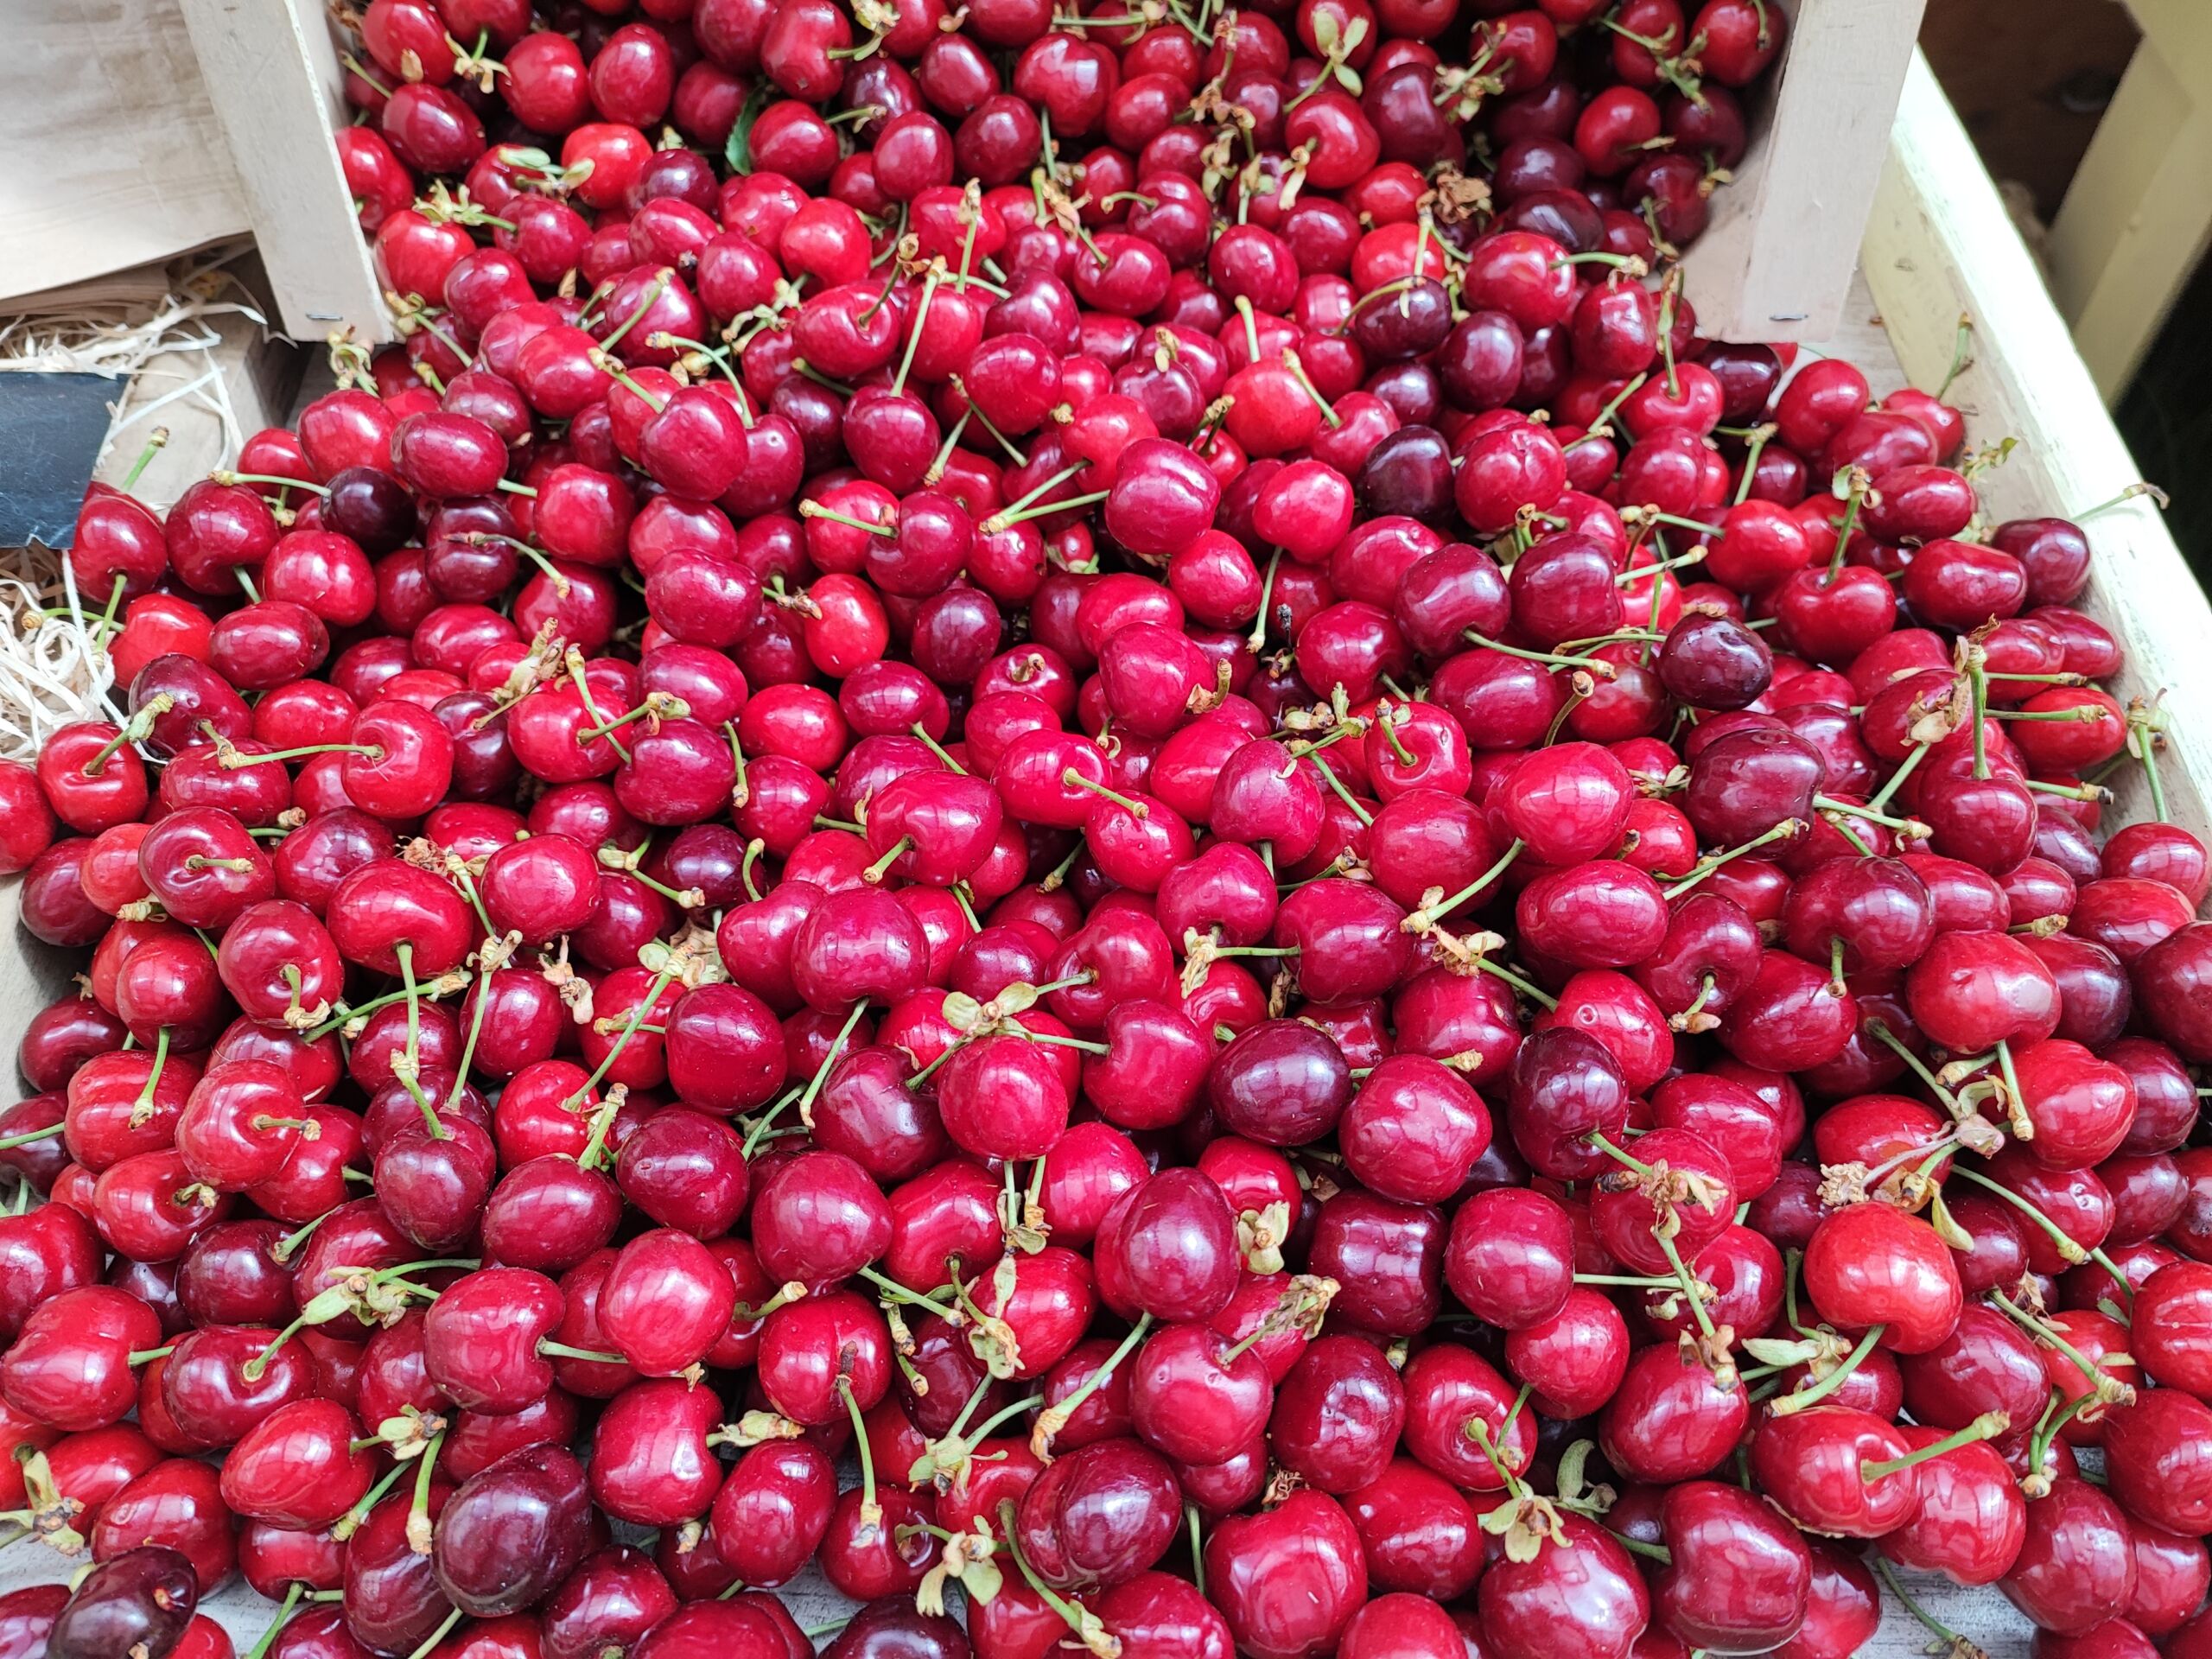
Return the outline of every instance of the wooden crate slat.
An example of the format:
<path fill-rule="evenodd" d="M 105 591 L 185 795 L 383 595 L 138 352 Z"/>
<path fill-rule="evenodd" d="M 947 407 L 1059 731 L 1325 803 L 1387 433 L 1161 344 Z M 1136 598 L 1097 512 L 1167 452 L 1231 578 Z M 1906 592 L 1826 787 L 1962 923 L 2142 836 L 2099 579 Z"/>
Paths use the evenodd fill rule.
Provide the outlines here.
<path fill-rule="evenodd" d="M 2124 391 L 2212 239 L 2212 9 L 2199 0 L 2130 0 L 2145 35 L 2094 136 L 2051 227 L 2049 251 L 2052 288 L 2099 388 L 2108 402 Z"/>
<path fill-rule="evenodd" d="M 2115 496 L 2139 475 L 2103 407 L 2096 386 L 1957 118 L 1923 59 L 1916 56 L 1899 114 L 1899 132 L 1867 226 L 1864 255 L 1867 278 L 1906 376 L 1925 388 L 1939 384 L 1952 357 L 1957 316 L 1971 315 L 1978 329 L 1975 360 L 1953 389 L 1976 443 L 1987 446 L 2010 435 L 2021 442 L 2010 461 L 1977 480 L 1992 518 L 2077 512 Z M 2099 514 L 2085 525 L 2095 554 L 2085 607 L 2113 631 L 2126 648 L 2129 664 L 2113 691 L 2122 698 L 2164 693 L 2171 747 L 2160 770 L 2171 817 L 2203 838 L 2212 828 L 2212 677 L 2201 666 L 2212 639 L 2212 609 L 2153 505 L 2140 499 Z M 2131 769 L 2113 779 L 2125 817 L 2149 815 L 2140 773 Z"/>
<path fill-rule="evenodd" d="M 180 0 L 213 106 L 228 137 L 260 250 L 289 334 L 316 342 L 348 327 L 359 340 L 378 344 L 391 337 L 390 321 L 331 136 L 346 121 L 340 67 L 324 19 L 302 0 Z"/>
<path fill-rule="evenodd" d="M 1750 152 L 1733 181 L 1713 196 L 1711 226 L 1684 258 L 1686 290 L 1706 331 L 1731 340 L 1822 340 L 1836 333 L 1914 43 L 1924 0 L 1799 0 L 1791 7 L 1791 35 L 1763 117 L 1757 118 Z"/>

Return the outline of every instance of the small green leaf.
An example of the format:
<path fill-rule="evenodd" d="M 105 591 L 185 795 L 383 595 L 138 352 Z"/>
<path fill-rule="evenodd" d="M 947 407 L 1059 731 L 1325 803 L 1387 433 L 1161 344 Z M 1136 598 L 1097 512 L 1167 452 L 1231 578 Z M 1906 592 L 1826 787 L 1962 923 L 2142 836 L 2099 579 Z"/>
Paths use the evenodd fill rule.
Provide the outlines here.
<path fill-rule="evenodd" d="M 755 121 L 767 104 L 771 91 L 771 82 L 764 76 L 752 88 L 734 124 L 725 149 L 726 164 L 733 174 L 746 175 L 753 171 L 750 143 L 750 131 Z"/>

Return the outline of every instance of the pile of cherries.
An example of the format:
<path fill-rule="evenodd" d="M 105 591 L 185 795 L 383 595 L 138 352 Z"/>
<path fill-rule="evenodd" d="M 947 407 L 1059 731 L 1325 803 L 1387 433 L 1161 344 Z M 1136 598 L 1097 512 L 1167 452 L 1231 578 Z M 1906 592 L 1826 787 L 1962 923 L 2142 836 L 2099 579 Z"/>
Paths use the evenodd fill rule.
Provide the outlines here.
<path fill-rule="evenodd" d="M 229 1659 L 200 1602 L 237 1574 L 279 1606 L 251 1659 L 809 1659 L 814 1644 L 773 1592 L 810 1568 L 859 1608 L 828 1643 L 833 1659 L 1679 1659 L 1694 1652 L 1845 1659 L 1872 1637 L 1893 1567 L 2004 1587 L 2051 1659 L 2212 1655 L 2212 1149 L 2191 1148 L 2212 1042 L 2212 864 L 2163 810 L 2158 708 L 2107 695 L 2121 649 L 2082 611 L 2089 541 L 2066 519 L 1985 524 L 1948 388 L 1883 397 L 1846 361 L 1701 338 L 1670 266 L 1744 143 L 1737 97 L 1783 44 L 1772 0 L 1262 3 L 1009 0 L 649 0 L 531 13 L 527 0 L 372 0 L 340 149 L 407 334 L 167 512 L 95 486 L 68 554 L 73 599 L 117 664 L 119 707 L 0 772 L 0 854 L 33 935 L 91 957 L 74 988 L 31 1019 L 0 1156 L 21 1179 L 0 1236 L 0 1510 L 81 1579 L 0 1598 L 6 1659 Z M 2110 775 L 2144 779 L 2156 817 L 2106 825 Z"/>

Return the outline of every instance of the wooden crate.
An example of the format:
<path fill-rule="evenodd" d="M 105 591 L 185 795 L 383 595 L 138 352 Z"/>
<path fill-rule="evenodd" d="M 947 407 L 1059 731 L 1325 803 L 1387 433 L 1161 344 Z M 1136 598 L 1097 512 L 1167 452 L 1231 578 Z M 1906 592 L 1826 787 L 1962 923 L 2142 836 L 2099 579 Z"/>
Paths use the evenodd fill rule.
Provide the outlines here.
<path fill-rule="evenodd" d="M 2128 455 L 1967 137 L 1926 64 L 1914 57 L 1902 82 L 1902 98 L 1861 251 L 1859 271 L 1842 304 L 1842 324 L 1827 345 L 1866 369 L 1878 395 L 1908 383 L 1933 387 L 1946 372 L 1961 313 L 1976 319 L 1976 358 L 1953 387 L 1978 446 L 2010 435 L 2021 441 L 2009 462 L 1980 480 L 1993 518 L 2081 510 L 2116 494 L 2136 477 Z M 2165 694 L 2172 747 L 2161 768 L 2171 816 L 2201 836 L 2212 837 L 2212 678 L 2185 669 L 2212 639 L 2212 612 L 2152 507 L 2138 500 L 2094 518 L 2087 527 L 2097 555 L 2088 607 L 2125 641 L 2130 664 L 2116 690 L 2120 696 Z M 1994 1591 L 1969 1591 L 1911 1574 L 1911 1587 L 1930 1610 L 2000 1659 L 2027 1659 L 2031 1634 L 2025 1621 Z M 12 1046 L 32 1012 L 66 985 L 75 963 L 16 933 L 25 948 L 0 960 L 0 1043 Z M 211 1609 L 245 1646 L 258 1634 L 271 1610 L 251 1593 L 233 1587 L 215 1599 Z M 0 1556 L 0 1590 L 67 1573 L 66 1563 L 30 1546 Z M 1895 1605 L 1870 1652 L 1888 1659 L 1921 1651 L 1927 1636 Z M 2114 779 L 2128 816 L 2144 810 L 2140 779 Z M 786 1592 L 798 1605 L 819 1607 L 826 1592 L 803 1584 Z M 13 887 L 0 892 L 0 920 L 14 921 Z"/>
<path fill-rule="evenodd" d="M 1710 226 L 1684 259 L 1686 290 L 1708 332 L 1727 340 L 1820 340 L 1836 333 L 1925 0 L 1768 0 L 1791 21 L 1783 59 L 1751 98 L 1751 151 L 1713 199 Z M 308 0 L 181 0 L 181 8 L 289 334 L 315 342 L 341 328 L 372 344 L 392 337 L 387 310 L 327 134 L 349 118 L 334 25 Z"/>

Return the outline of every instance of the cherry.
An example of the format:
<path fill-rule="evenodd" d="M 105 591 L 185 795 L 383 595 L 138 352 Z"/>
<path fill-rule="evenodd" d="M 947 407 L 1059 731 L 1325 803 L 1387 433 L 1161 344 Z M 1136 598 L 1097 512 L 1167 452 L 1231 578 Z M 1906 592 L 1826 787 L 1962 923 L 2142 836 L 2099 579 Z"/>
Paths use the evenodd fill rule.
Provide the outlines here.
<path fill-rule="evenodd" d="M 2004 1577 L 2018 1557 L 2026 1529 L 2026 1506 L 2005 1461 L 1986 1444 L 1959 1446 L 1919 1466 L 1922 1502 L 1919 1514 L 1879 1542 L 1884 1554 L 1903 1565 L 1946 1573 L 1962 1584 L 1986 1584 Z M 1914 1427 L 1902 1432 L 1915 1449 L 1939 1440 L 1939 1430 Z"/>
<path fill-rule="evenodd" d="M 160 1345 L 160 1323 L 149 1307 L 124 1292 L 95 1285 L 70 1288 L 39 1305 L 23 1322 L 14 1344 L 0 1364 L 0 1395 L 11 1407 L 65 1432 L 82 1432 L 117 1421 L 136 1403 L 137 1387 L 130 1371 L 132 1356 Z"/>
<path fill-rule="evenodd" d="M 313 1531 L 330 1525 L 358 1503 L 372 1485 L 376 1470 L 365 1453 L 353 1450 L 352 1442 L 359 1438 L 353 1414 L 334 1401 L 303 1398 L 280 1407 L 247 1432 L 226 1458 L 221 1478 L 223 1501 L 239 1514 L 275 1525 Z"/>
<path fill-rule="evenodd" d="M 55 1659 L 92 1659 L 92 1656 L 125 1653 L 136 1646 L 151 1654 L 175 1652 L 193 1619 L 200 1591 L 190 1560 L 175 1549 L 156 1544 L 124 1550 L 97 1564 L 79 1584 L 44 1635 L 41 1647 Z"/>
<path fill-rule="evenodd" d="M 2084 1631 L 2125 1610 L 2134 1589 L 2134 1567 L 2127 1523 L 2118 1506 L 2097 1489 L 2075 1478 L 2056 1480 L 2048 1494 L 2028 1503 L 2024 1543 L 2013 1566 L 2000 1584 L 2008 1598 L 2041 1627 L 2069 1635 Z"/>
<path fill-rule="evenodd" d="M 1817 1309 L 1840 1328 L 1857 1331 L 1881 1324 L 1883 1344 L 1898 1353 L 1923 1353 L 1948 1338 L 1959 1321 L 1962 1294 L 1950 1251 L 1929 1224 L 1884 1204 L 1861 1204 L 1839 1211 L 1821 1224 L 1806 1250 L 1807 1287 Z"/>
<path fill-rule="evenodd" d="M 1323 1493 L 1295 1491 L 1274 1509 L 1255 1516 L 1236 1516 L 1218 1525 L 1205 1543 L 1207 1576 L 1215 1600 L 1239 1649 L 1273 1659 L 1288 1659 L 1334 1643 L 1365 1597 L 1368 1574 L 1356 1532 L 1341 1506 Z M 1294 1581 L 1301 1593 L 1287 1600 L 1275 1592 Z"/>
<path fill-rule="evenodd" d="M 1517 1562 L 1508 1556 L 1486 1572 L 1478 1591 L 1482 1639 L 1511 1650 L 1560 1652 L 1592 1656 L 1626 1656 L 1650 1619 L 1651 1602 L 1626 1550 L 1596 1523 L 1573 1514 L 1559 1516 L 1557 1533 L 1538 1541 L 1530 1560 Z"/>
<path fill-rule="evenodd" d="M 1655 1619 L 1686 1643 L 1715 1650 L 1768 1650 L 1789 1640 L 1806 1621 L 1813 1567 L 1808 1545 L 1768 1506 L 1736 1487 L 1715 1482 L 1692 1480 L 1669 1490 L 1661 1510 L 1662 1532 L 1670 1559 L 1652 1586 Z"/>

